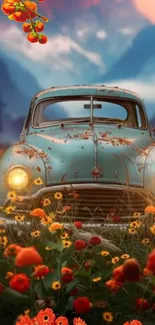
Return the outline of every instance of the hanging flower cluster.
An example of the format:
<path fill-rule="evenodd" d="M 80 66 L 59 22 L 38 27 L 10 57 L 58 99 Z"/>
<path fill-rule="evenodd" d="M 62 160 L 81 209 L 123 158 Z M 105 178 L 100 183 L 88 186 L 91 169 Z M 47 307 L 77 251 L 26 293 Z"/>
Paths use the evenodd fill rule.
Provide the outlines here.
<path fill-rule="evenodd" d="M 8 19 L 18 22 L 23 23 L 22 28 L 25 33 L 27 33 L 27 38 L 29 42 L 33 43 L 40 42 L 38 43 L 43 44 L 47 43 L 48 39 L 42 32 L 44 31 L 44 23 L 45 23 L 49 21 L 47 17 L 43 16 L 38 13 L 38 7 L 36 2 L 42 2 L 45 0 L 39 0 L 33 1 L 29 0 L 25 1 L 19 0 L 3 0 L 3 5 L 2 3 L 1 9 L 4 14 L 8 16 Z"/>

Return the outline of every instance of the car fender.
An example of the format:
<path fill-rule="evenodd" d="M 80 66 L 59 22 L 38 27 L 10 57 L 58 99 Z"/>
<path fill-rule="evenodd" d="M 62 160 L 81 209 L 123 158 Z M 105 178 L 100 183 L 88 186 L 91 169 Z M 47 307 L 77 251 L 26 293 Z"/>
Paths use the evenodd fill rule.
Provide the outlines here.
<path fill-rule="evenodd" d="M 0 160 L 0 180 L 1 184 L 0 189 L 0 205 L 3 205 L 3 203 L 7 196 L 7 194 L 11 189 L 8 188 L 6 180 L 8 170 L 12 167 L 16 165 L 22 165 L 26 167 L 30 172 L 31 178 L 31 185 L 29 189 L 29 195 L 33 194 L 39 190 L 40 189 L 46 186 L 46 179 L 45 164 L 42 158 L 41 157 L 41 151 L 37 150 L 29 145 L 25 144 L 21 144 L 19 143 L 12 146 L 5 151 Z M 33 180 L 38 177 L 42 177 L 43 184 L 39 185 L 34 185 Z"/>
<path fill-rule="evenodd" d="M 152 146 L 150 149 L 145 162 L 144 173 L 144 187 L 149 191 L 155 196 L 155 146 Z"/>

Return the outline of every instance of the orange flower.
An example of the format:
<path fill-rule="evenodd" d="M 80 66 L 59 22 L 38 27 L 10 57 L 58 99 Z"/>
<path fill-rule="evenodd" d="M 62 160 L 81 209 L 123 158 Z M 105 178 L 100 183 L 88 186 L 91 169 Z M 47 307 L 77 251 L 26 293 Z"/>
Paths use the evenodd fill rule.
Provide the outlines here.
<path fill-rule="evenodd" d="M 121 266 L 119 266 L 113 270 L 113 277 L 116 281 L 120 282 L 124 282 L 125 279 L 124 274 L 124 268 L 121 264 Z"/>
<path fill-rule="evenodd" d="M 34 318 L 34 322 L 38 325 L 54 325 L 56 316 L 55 315 L 53 312 L 53 310 L 49 308 L 44 309 L 46 310 L 40 310 L 36 317 Z"/>
<path fill-rule="evenodd" d="M 69 267 L 64 267 L 61 269 L 61 273 L 62 275 L 67 274 L 73 274 L 73 273 L 72 269 L 68 268 Z"/>
<path fill-rule="evenodd" d="M 32 319 L 27 315 L 22 315 L 18 321 L 17 320 L 16 325 L 26 325 L 24 324 L 29 325 L 34 325 L 34 323 Z"/>
<path fill-rule="evenodd" d="M 46 214 L 44 210 L 39 208 L 37 208 L 35 209 L 30 212 L 30 216 L 41 218 L 45 218 L 46 216 Z"/>
<path fill-rule="evenodd" d="M 108 280 L 106 283 L 106 287 L 110 289 L 112 292 L 117 293 L 122 286 L 123 284 L 122 283 L 115 280 L 116 279 L 110 279 L 112 280 Z"/>
<path fill-rule="evenodd" d="M 146 214 L 149 213 L 155 214 L 155 206 L 148 206 L 145 208 L 145 212 Z"/>
<path fill-rule="evenodd" d="M 38 252 L 36 251 L 35 247 L 26 247 L 21 249 L 16 257 L 15 261 L 15 265 L 18 267 L 24 267 L 32 265 L 37 265 L 42 264 L 42 258 Z"/>
<path fill-rule="evenodd" d="M 17 255 L 22 248 L 18 245 L 16 244 L 11 244 L 5 249 L 4 253 L 4 257 L 15 256 Z"/>
<path fill-rule="evenodd" d="M 66 317 L 62 316 L 61 316 L 57 318 L 55 322 L 55 325 L 69 325 L 68 320 Z"/>
<path fill-rule="evenodd" d="M 144 268 L 143 272 L 143 276 L 147 276 L 152 274 L 152 273 L 148 268 Z"/>
<path fill-rule="evenodd" d="M 26 6 L 28 8 L 33 11 L 36 11 L 37 10 L 37 6 L 35 2 L 29 1 L 24 1 L 24 3 Z"/>
<path fill-rule="evenodd" d="M 63 224 L 62 224 L 58 222 L 53 222 L 48 229 L 49 229 L 50 232 L 54 232 L 58 230 L 61 230 L 63 228 Z"/>

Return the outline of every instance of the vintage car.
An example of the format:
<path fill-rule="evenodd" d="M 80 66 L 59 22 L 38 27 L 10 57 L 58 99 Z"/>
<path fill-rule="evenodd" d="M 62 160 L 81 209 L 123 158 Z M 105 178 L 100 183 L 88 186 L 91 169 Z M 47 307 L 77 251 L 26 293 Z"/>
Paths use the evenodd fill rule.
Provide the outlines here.
<path fill-rule="evenodd" d="M 111 215 L 116 220 L 125 220 L 135 213 L 144 214 L 145 207 L 154 204 L 155 198 L 155 142 L 151 131 L 143 102 L 136 93 L 115 87 L 109 87 L 102 85 L 81 85 L 65 87 L 52 87 L 36 94 L 32 100 L 28 114 L 26 118 L 19 142 L 6 150 L 0 161 L 0 206 L 10 206 L 10 198 L 7 193 L 14 190 L 20 198 L 16 203 L 14 212 L 27 212 L 37 207 L 42 207 L 43 199 L 48 198 L 53 201 L 53 194 L 61 192 L 63 195 L 61 205 L 76 207 L 74 212 L 68 211 L 68 215 L 79 220 L 83 220 L 100 225 Z M 76 197 L 76 204 L 73 202 Z"/>

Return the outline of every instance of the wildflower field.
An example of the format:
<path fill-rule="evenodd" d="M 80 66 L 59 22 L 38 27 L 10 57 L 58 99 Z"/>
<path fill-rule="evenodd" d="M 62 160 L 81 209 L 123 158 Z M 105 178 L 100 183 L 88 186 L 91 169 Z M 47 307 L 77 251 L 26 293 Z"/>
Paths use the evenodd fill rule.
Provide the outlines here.
<path fill-rule="evenodd" d="M 15 212 L 17 200 L 23 200 L 12 190 L 8 195 L 10 206 L 1 208 L 0 231 L 0 318 L 3 324 L 30 325 L 65 325 L 69 324 L 78 325 L 92 324 L 94 322 L 99 325 L 108 323 L 116 325 L 153 325 L 155 321 L 155 254 L 154 243 L 155 225 L 151 226 L 145 237 L 144 220 L 139 212 L 135 212 L 128 227 L 123 229 L 119 227 L 119 219 L 115 228 L 103 227 L 95 231 L 87 228 L 85 223 L 75 219 L 71 222 L 66 223 L 66 218 L 71 214 L 79 195 L 75 192 L 69 192 L 72 199 L 72 205 L 62 205 L 63 193 L 59 192 L 54 193 L 51 200 L 47 198 L 42 199 L 42 208 L 37 208 L 26 214 L 20 214 Z M 155 206 L 147 206 L 144 212 L 145 219 L 152 218 L 155 213 Z M 42 182 L 35 178 L 34 182 L 38 185 Z"/>

